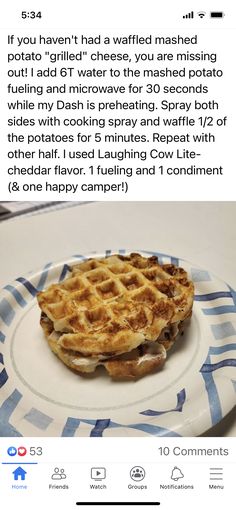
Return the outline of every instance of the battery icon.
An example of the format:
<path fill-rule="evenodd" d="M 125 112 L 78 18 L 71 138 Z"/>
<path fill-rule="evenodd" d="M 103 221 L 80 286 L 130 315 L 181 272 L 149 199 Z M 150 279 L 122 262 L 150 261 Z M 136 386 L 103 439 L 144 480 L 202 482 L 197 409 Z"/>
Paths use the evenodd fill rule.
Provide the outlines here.
<path fill-rule="evenodd" d="M 215 12 L 210 12 L 210 17 L 213 18 L 222 18 L 224 17 L 224 13 L 219 11 L 213 11 Z"/>

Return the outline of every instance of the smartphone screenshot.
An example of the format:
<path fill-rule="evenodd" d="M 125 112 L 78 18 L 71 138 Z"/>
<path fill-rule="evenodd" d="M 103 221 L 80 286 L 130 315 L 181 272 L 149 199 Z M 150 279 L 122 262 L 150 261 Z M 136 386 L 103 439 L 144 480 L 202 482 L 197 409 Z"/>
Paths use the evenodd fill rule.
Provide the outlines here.
<path fill-rule="evenodd" d="M 235 5 L 231 2 L 157 2 L 153 0 L 58 2 L 13 0 L 3 6 L 0 22 L 1 64 L 0 97 L 0 423 L 0 485 L 2 505 L 9 510 L 74 509 L 137 508 L 187 509 L 235 507 L 234 488 L 236 464 L 236 278 L 235 123 Z"/>

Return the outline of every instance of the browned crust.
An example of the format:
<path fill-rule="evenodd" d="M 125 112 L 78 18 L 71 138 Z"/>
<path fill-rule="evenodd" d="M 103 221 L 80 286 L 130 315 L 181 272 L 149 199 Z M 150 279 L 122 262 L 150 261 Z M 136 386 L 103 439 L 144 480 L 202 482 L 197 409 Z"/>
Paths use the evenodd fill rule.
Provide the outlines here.
<path fill-rule="evenodd" d="M 176 338 L 174 331 L 177 323 L 179 330 L 184 320 L 191 315 L 193 300 L 193 285 L 184 269 L 171 264 L 159 265 L 158 258 L 154 256 L 146 258 L 135 252 L 127 256 L 113 255 L 105 259 L 89 259 L 72 267 L 70 277 L 58 284 L 54 284 L 37 296 L 42 313 L 40 322 L 51 349 L 66 365 L 80 373 L 89 373 L 95 371 L 97 365 L 103 365 L 113 378 L 137 378 L 156 370 L 162 366 L 165 360 L 163 353 L 170 349 Z M 139 349 L 137 356 L 132 359 L 124 359 L 124 353 L 133 352 L 145 345 L 146 342 L 158 343 L 163 350 L 161 355 L 157 353 L 147 359 Z M 165 337 L 165 328 L 168 329 Z M 77 359 L 79 364 L 74 364 Z"/>
<path fill-rule="evenodd" d="M 125 359 L 125 355 L 114 356 L 114 353 L 110 353 L 110 358 L 91 365 L 76 365 L 73 363 L 73 359 L 85 359 L 80 353 L 64 350 L 66 349 L 61 348 L 60 343 L 53 337 L 52 333 L 54 333 L 53 324 L 42 312 L 40 322 L 45 334 L 45 336 L 51 349 L 64 364 L 74 371 L 81 375 L 94 373 L 98 365 L 103 365 L 111 377 L 115 379 L 138 379 L 148 374 L 155 372 L 163 367 L 166 359 L 166 347 L 170 348 L 174 342 L 169 340 L 154 343 L 153 346 L 154 352 L 151 353 L 151 359 L 145 359 L 146 354 L 148 354 L 148 349 L 145 344 L 129 354 L 130 359 Z M 87 359 L 96 359 L 91 357 Z"/>
<path fill-rule="evenodd" d="M 163 353 L 159 355 L 158 353 L 154 358 L 148 360 L 142 359 L 142 356 L 135 360 L 125 360 L 125 361 L 117 359 L 104 362 L 104 365 L 110 376 L 116 379 L 135 379 L 140 378 L 148 374 L 155 372 L 163 366 L 165 362 L 166 357 L 163 350 Z"/>

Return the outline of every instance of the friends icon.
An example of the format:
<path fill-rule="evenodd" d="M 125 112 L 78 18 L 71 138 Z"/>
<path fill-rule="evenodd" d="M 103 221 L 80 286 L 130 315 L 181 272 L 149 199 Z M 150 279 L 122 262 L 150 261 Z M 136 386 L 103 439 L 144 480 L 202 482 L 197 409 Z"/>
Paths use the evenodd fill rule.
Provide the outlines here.
<path fill-rule="evenodd" d="M 61 480 L 66 479 L 66 475 L 64 471 L 64 469 L 60 469 L 57 467 L 55 467 L 54 470 L 54 472 L 51 477 L 52 480 Z"/>

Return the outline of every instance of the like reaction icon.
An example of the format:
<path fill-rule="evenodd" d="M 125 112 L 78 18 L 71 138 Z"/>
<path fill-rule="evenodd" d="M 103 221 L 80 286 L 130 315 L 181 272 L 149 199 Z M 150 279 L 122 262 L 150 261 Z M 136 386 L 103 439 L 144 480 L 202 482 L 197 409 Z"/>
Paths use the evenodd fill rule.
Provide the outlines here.
<path fill-rule="evenodd" d="M 15 456 L 17 454 L 17 450 L 14 446 L 10 446 L 7 451 L 8 455 L 11 456 Z"/>

